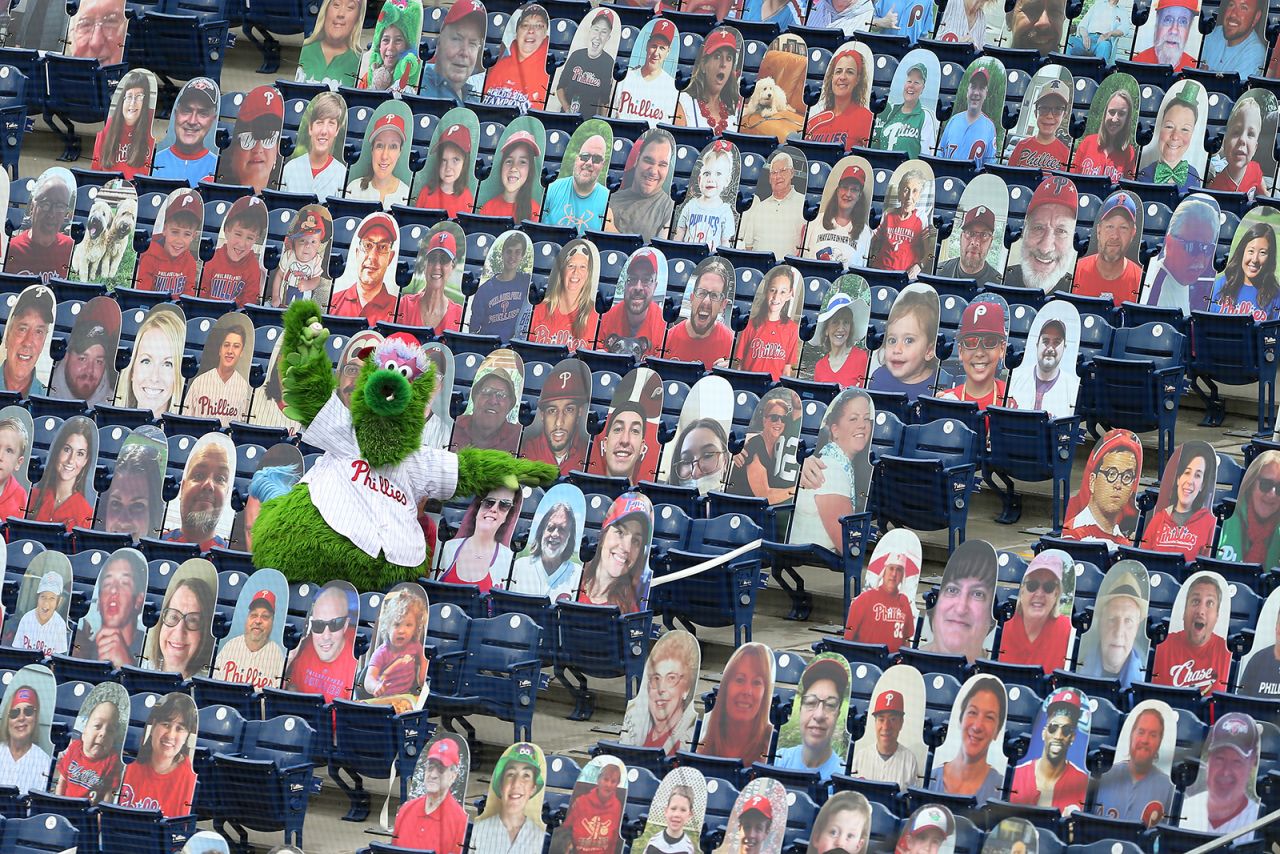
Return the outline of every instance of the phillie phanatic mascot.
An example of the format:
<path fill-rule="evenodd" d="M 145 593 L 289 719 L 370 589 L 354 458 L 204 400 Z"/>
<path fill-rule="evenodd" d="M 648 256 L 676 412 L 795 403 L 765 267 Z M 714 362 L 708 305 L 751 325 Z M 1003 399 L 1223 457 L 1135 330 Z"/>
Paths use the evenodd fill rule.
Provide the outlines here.
<path fill-rule="evenodd" d="M 284 413 L 304 425 L 303 440 L 326 452 L 287 494 L 265 502 L 254 525 L 252 555 L 255 566 L 277 568 L 292 582 L 324 583 L 333 579 L 347 579 L 361 591 L 389 589 L 393 584 L 425 574 L 431 558 L 417 520 L 419 502 L 425 498 L 447 500 L 455 496 L 482 495 L 494 488 L 549 484 L 559 475 L 556 466 L 514 458 L 502 451 L 465 448 L 456 453 L 422 446 L 425 412 L 436 386 L 435 368 L 414 340 L 395 334 L 367 353 L 347 410 L 335 393 L 336 377 L 324 345 L 328 335 L 314 301 L 294 301 L 285 315 L 282 378 Z"/>

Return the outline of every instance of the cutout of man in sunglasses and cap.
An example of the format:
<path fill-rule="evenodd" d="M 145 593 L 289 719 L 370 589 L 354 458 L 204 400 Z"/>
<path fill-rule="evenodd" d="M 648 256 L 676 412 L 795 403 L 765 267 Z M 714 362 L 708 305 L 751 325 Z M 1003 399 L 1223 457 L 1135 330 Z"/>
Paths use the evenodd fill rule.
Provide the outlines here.
<path fill-rule="evenodd" d="M 270 184 L 275 183 L 275 172 L 279 159 L 279 149 L 284 113 L 283 97 L 273 86 L 257 86 L 245 96 L 233 129 L 231 144 L 219 162 L 215 180 L 219 183 L 250 186 L 258 195 Z"/>
<path fill-rule="evenodd" d="M 1068 755 L 1081 727 L 1081 719 L 1087 719 L 1087 714 L 1081 707 L 1089 700 L 1075 688 L 1063 688 L 1050 695 L 1043 713 L 1042 747 L 1041 756 L 1028 759 L 1016 767 L 1010 795 L 1010 803 L 1043 806 L 1051 806 L 1065 813 L 1071 808 L 1079 809 L 1083 808 L 1090 775 L 1070 761 Z"/>
<path fill-rule="evenodd" d="M 998 303 L 978 300 L 968 305 L 964 311 L 956 342 L 965 377 L 964 381 L 955 387 L 940 392 L 939 398 L 976 402 L 981 411 L 994 404 L 1017 409 L 1017 403 L 1006 399 L 1006 382 L 998 378 L 1007 347 L 1007 337 L 1004 308 Z"/>

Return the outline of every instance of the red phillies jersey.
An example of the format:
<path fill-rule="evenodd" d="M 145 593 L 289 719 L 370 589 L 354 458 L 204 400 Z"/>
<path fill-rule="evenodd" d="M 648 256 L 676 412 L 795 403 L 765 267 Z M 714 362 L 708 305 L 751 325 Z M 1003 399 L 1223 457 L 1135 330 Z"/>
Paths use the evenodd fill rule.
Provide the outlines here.
<path fill-rule="evenodd" d="M 909 600 L 901 592 L 890 596 L 877 588 L 862 591 L 852 602 L 847 616 L 844 636 L 846 640 L 862 643 L 885 644 L 891 653 L 896 653 L 914 631 L 914 621 Z"/>

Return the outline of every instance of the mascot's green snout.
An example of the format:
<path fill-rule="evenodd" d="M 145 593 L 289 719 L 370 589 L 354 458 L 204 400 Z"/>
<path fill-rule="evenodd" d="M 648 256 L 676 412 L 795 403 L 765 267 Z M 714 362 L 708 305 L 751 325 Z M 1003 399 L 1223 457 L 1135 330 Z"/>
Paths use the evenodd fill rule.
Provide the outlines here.
<path fill-rule="evenodd" d="M 416 341 L 407 335 L 395 334 L 367 353 L 347 410 L 335 393 L 336 377 L 323 344 L 328 336 L 313 301 L 297 301 L 286 311 L 281 376 L 287 415 L 304 425 L 303 440 L 325 452 L 290 492 L 263 504 L 254 528 L 252 559 L 256 566 L 278 568 L 292 582 L 324 583 L 341 577 L 362 590 L 382 590 L 425 573 L 431 558 L 416 517 L 422 499 L 483 494 L 500 486 L 517 489 L 522 485 L 548 485 L 559 475 L 555 466 L 514 458 L 505 452 L 465 448 L 456 453 L 422 446 L 425 414 L 435 388 L 434 367 Z"/>

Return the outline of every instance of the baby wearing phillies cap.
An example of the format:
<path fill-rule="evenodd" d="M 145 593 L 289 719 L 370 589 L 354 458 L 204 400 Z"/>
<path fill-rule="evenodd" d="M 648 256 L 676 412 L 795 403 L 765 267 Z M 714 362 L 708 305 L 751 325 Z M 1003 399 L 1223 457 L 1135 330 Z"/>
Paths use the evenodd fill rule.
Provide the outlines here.
<path fill-rule="evenodd" d="M 317 289 L 328 280 L 327 267 L 328 254 L 325 250 L 331 235 L 331 224 L 326 210 L 320 206 L 307 206 L 300 210 L 292 231 L 286 236 L 280 262 L 273 281 L 274 304 L 279 307 L 300 299 L 317 299 Z M 327 298 L 322 303 L 327 306 Z"/>
<path fill-rule="evenodd" d="M 965 376 L 964 382 L 940 393 L 939 398 L 976 402 L 981 411 L 992 405 L 1001 405 L 1016 408 L 1016 403 L 1006 400 L 1006 383 L 998 377 L 1007 348 L 1005 308 L 998 302 L 977 300 L 966 307 L 956 339 L 956 344 Z"/>
<path fill-rule="evenodd" d="M 64 577 L 58 571 L 50 570 L 43 573 L 38 584 L 35 607 L 23 615 L 10 645 L 16 648 L 39 651 L 44 655 L 65 653 L 68 649 L 67 623 L 59 609 L 63 601 L 65 585 Z"/>
<path fill-rule="evenodd" d="M 203 199 L 195 190 L 175 190 L 167 199 L 147 249 L 138 259 L 135 286 L 139 290 L 159 292 L 171 296 L 194 295 L 199 279 L 199 264 L 197 257 L 203 222 Z"/>

